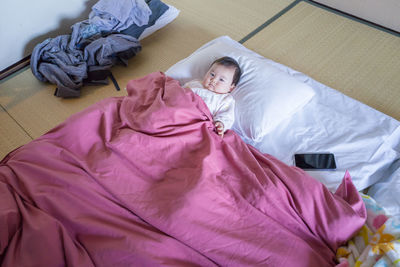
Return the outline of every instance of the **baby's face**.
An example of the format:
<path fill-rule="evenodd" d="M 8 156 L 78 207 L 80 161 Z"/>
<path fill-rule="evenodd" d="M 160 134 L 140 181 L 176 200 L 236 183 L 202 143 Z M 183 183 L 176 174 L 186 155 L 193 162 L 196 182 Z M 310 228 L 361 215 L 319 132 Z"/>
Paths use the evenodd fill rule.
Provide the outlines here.
<path fill-rule="evenodd" d="M 221 65 L 217 64 L 213 64 L 209 70 L 206 74 L 202 82 L 204 88 L 217 93 L 223 94 L 228 93 L 233 90 L 235 86 L 232 83 L 235 71 L 235 67 L 228 67 Z"/>

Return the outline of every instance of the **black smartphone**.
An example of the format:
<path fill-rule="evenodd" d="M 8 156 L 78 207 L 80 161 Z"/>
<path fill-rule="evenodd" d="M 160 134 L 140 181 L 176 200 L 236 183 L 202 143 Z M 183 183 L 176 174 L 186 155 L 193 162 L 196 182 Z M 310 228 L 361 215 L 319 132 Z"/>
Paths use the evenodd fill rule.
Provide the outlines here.
<path fill-rule="evenodd" d="M 334 154 L 330 153 L 304 153 L 302 154 L 296 154 L 294 155 L 295 165 L 300 168 L 306 170 L 332 170 L 336 169 L 336 164 Z"/>

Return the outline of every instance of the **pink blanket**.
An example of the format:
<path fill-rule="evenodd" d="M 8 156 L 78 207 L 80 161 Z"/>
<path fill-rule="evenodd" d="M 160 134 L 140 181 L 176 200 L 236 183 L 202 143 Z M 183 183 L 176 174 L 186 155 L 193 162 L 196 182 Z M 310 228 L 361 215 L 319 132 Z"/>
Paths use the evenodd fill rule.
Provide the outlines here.
<path fill-rule="evenodd" d="M 3 266 L 169 266 L 246 266 L 334 266 L 335 250 L 358 231 L 365 221 L 366 214 L 364 205 L 349 177 L 345 177 L 338 191 L 334 195 L 317 181 L 298 168 L 288 166 L 269 155 L 264 155 L 245 143 L 232 131 L 228 131 L 222 140 L 215 132 L 210 113 L 202 100 L 188 89 L 180 87 L 178 82 L 160 73 L 153 73 L 143 78 L 131 81 L 127 87 L 129 96 L 106 99 L 73 116 L 46 134 L 10 153 L 0 164 L 0 261 Z"/>

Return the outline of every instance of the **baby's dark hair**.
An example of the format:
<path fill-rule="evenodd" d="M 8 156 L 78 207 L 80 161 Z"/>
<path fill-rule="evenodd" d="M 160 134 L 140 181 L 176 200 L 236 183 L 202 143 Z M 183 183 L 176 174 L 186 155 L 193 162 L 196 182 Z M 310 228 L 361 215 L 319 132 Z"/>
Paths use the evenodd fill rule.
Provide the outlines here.
<path fill-rule="evenodd" d="M 233 79 L 232 84 L 236 86 L 240 79 L 241 74 L 241 70 L 239 65 L 237 62 L 237 61 L 230 57 L 226 56 L 224 57 L 218 58 L 218 59 L 214 61 L 211 65 L 216 64 L 225 66 L 230 67 L 234 67 L 235 69 L 235 71 Z"/>

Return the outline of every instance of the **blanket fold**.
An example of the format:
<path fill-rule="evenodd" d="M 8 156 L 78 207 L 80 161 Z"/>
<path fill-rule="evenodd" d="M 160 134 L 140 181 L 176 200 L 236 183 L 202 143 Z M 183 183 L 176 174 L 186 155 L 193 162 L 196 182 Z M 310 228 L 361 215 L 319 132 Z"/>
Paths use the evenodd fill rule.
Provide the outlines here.
<path fill-rule="evenodd" d="M 155 72 L 127 84 L 128 96 L 106 99 L 73 116 L 41 137 L 10 153 L 0 164 L 0 187 L 2 200 L 0 204 L 0 258 L 4 266 L 19 266 L 28 262 L 40 266 L 63 264 L 77 266 L 197 266 L 335 266 L 335 251 L 355 234 L 364 224 L 366 217 L 365 208 L 349 176 L 344 179 L 341 191 L 334 195 L 320 183 L 296 167 L 288 166 L 271 156 L 263 154 L 245 143 L 232 131 L 228 130 L 223 139 L 216 134 L 211 115 L 204 102 L 190 90 L 180 86 L 178 82 L 160 72 Z"/>

